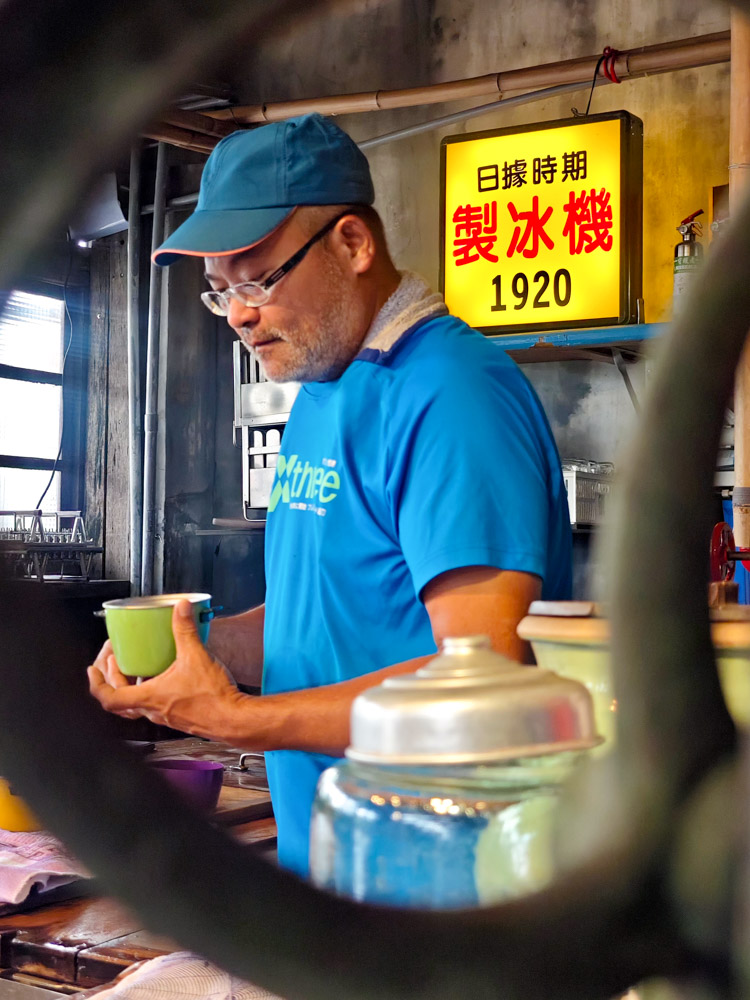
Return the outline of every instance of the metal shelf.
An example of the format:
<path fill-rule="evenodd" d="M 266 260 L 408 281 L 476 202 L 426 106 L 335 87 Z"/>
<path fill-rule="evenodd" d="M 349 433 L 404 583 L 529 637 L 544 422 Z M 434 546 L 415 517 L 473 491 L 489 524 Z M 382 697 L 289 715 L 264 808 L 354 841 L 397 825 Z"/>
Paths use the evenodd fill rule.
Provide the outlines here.
<path fill-rule="evenodd" d="M 605 328 L 597 328 L 581 330 L 492 335 L 487 338 L 502 348 L 518 363 L 524 363 L 569 360 L 599 360 L 615 363 L 617 351 L 622 356 L 638 356 L 642 353 L 643 343 L 655 338 L 664 331 L 666 325 L 644 323 Z"/>

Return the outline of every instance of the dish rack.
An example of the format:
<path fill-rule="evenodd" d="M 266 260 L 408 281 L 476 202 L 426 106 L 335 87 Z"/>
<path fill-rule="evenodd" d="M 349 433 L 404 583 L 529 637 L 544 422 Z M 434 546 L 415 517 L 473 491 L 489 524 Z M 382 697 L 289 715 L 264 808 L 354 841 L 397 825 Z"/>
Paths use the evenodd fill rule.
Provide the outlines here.
<path fill-rule="evenodd" d="M 73 577 L 86 580 L 90 577 L 92 560 L 95 555 L 102 553 L 103 549 L 88 538 L 81 511 L 50 511 L 35 510 L 0 510 L 0 557 L 9 567 L 11 576 L 42 580 L 54 578 L 60 579 Z"/>
<path fill-rule="evenodd" d="M 593 526 L 603 523 L 606 500 L 611 490 L 614 468 L 612 464 L 583 460 L 569 460 L 562 463 L 562 467 L 571 524 L 575 526 Z"/>

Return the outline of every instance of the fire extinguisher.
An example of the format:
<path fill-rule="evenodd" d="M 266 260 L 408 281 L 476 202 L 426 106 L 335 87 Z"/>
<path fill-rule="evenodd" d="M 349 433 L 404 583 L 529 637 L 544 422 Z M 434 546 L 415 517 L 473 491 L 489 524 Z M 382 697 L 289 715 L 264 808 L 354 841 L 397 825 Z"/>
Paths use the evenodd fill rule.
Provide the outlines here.
<path fill-rule="evenodd" d="M 693 213 L 683 220 L 677 228 L 682 237 L 680 242 L 676 244 L 674 251 L 674 280 L 673 293 L 675 302 L 686 293 L 702 260 L 703 254 L 703 248 L 696 238 L 702 234 L 702 225 L 696 218 L 705 211 L 701 209 Z"/>

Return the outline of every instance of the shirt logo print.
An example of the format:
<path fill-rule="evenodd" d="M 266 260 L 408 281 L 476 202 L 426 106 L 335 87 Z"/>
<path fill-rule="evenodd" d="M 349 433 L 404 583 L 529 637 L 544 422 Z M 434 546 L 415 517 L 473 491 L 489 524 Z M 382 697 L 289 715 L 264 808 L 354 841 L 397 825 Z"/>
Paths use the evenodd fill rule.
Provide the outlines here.
<path fill-rule="evenodd" d="M 327 504 L 331 503 L 338 495 L 341 484 L 340 476 L 334 467 L 336 463 L 333 459 L 324 458 L 322 464 L 316 466 L 307 461 L 303 463 L 296 454 L 289 456 L 279 455 L 277 462 L 276 473 L 268 507 L 268 512 L 273 512 L 279 503 L 287 504 L 291 509 L 306 510 L 325 516 Z"/>

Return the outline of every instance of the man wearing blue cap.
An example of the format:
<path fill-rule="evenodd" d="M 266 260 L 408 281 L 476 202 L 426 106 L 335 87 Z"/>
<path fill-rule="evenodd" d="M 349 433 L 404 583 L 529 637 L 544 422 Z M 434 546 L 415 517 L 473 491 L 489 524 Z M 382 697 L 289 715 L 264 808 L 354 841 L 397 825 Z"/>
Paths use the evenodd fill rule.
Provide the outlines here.
<path fill-rule="evenodd" d="M 92 692 L 106 708 L 265 753 L 279 836 L 279 861 L 299 874 L 306 874 L 310 811 L 317 778 L 347 746 L 350 703 L 357 694 L 392 673 L 413 671 L 432 656 L 443 636 L 488 633 L 496 649 L 520 660 L 527 654 L 515 630 L 533 598 L 566 599 L 570 589 L 570 525 L 559 459 L 544 413 L 529 383 L 506 354 L 448 312 L 443 301 L 416 274 L 398 272 L 388 254 L 366 159 L 345 132 L 316 114 L 233 134 L 220 142 L 206 164 L 196 211 L 155 253 L 156 263 L 169 265 L 183 255 L 202 256 L 210 289 L 201 296 L 210 310 L 223 316 L 273 380 L 303 383 L 286 427 L 269 504 L 266 546 L 266 602 L 262 607 L 214 623 L 207 649 L 199 643 L 188 602 L 178 604 L 173 618 L 178 658 L 165 673 L 134 688 L 120 673 L 107 643 L 89 672 Z M 231 679 L 256 685 L 262 676 L 262 698 L 244 696 Z"/>

